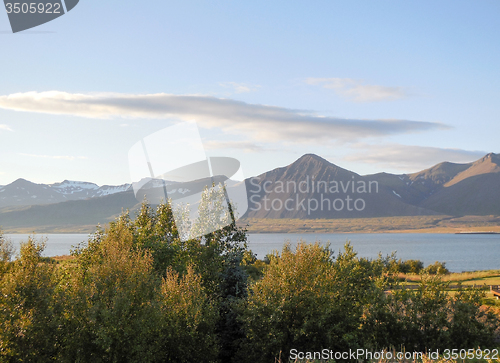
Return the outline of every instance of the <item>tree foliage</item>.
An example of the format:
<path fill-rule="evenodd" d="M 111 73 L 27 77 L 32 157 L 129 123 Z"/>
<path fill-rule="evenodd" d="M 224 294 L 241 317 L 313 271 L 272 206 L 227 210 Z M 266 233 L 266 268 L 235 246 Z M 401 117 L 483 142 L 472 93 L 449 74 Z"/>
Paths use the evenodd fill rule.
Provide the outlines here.
<path fill-rule="evenodd" d="M 497 316 L 481 304 L 485 293 L 473 288 L 463 288 L 449 295 L 448 286 L 435 274 L 445 265 L 437 263 L 425 269 L 418 261 L 397 261 L 394 255 L 374 260 L 359 258 L 350 244 L 336 254 L 328 248 L 315 244 L 299 243 L 294 250 L 288 243 L 281 252 L 269 255 L 261 262 L 246 247 L 246 230 L 236 226 L 231 209 L 221 210 L 224 188 L 219 193 L 207 192 L 200 207 L 207 211 L 214 207 L 225 226 L 198 237 L 183 239 L 177 229 L 171 205 L 167 203 L 155 207 L 144 202 L 135 219 L 124 213 L 104 229 L 98 228 L 88 242 L 75 248 L 73 260 L 61 264 L 42 256 L 45 243 L 32 236 L 21 246 L 19 256 L 13 260 L 12 244 L 0 234 L 0 362 L 21 362 L 269 362 L 278 357 L 286 360 L 291 348 L 304 351 L 318 351 L 325 347 L 337 351 L 399 347 L 414 351 L 446 348 L 452 346 L 463 348 L 491 347 L 498 324 Z M 403 269 L 409 273 L 420 271 L 422 280 L 417 289 L 410 289 L 395 278 Z"/>

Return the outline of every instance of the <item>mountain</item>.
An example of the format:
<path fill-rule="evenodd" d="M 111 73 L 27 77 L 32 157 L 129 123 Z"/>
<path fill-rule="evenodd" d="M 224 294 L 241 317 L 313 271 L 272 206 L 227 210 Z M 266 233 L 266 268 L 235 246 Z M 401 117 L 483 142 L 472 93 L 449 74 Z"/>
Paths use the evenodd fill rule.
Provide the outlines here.
<path fill-rule="evenodd" d="M 277 219 L 284 218 L 305 219 L 323 219 L 434 215 L 463 216 L 500 216 L 500 155 L 491 153 L 472 163 L 461 164 L 444 162 L 416 173 L 398 175 L 386 173 L 381 173 L 363 176 L 340 167 L 314 154 L 306 154 L 290 165 L 275 169 L 244 181 L 247 188 L 249 209 L 243 217 Z M 141 199 L 145 196 L 150 200 L 163 198 L 166 184 L 173 198 L 188 195 L 207 182 L 202 180 L 182 184 L 168 183 L 154 179 L 138 182 L 141 187 L 136 197 L 130 184 L 115 186 L 99 186 L 93 183 L 68 181 L 52 184 L 36 184 L 23 179 L 18 180 L 0 188 L 0 226 L 10 230 L 34 228 L 43 229 L 61 227 L 68 229 L 77 226 L 94 226 L 98 223 L 105 224 L 112 220 L 124 210 L 129 209 L 133 212 L 139 208 Z"/>
<path fill-rule="evenodd" d="M 20 196 L 25 198 L 20 201 L 26 202 L 29 195 L 36 193 L 44 198 L 34 198 L 35 203 L 43 199 L 44 203 L 29 205 L 16 204 L 0 207 L 0 228 L 12 230 L 24 230 L 32 228 L 45 231 L 49 230 L 66 229 L 80 230 L 84 229 L 93 230 L 97 224 L 105 224 L 111 222 L 124 211 L 129 210 L 133 216 L 145 199 L 151 202 L 159 202 L 165 200 L 165 187 L 168 186 L 169 196 L 173 199 L 191 195 L 192 191 L 201 189 L 205 185 L 222 182 L 222 177 L 216 176 L 185 183 L 175 183 L 168 181 L 148 178 L 136 183 L 142 187 L 137 189 L 137 195 L 129 184 L 118 186 L 107 186 L 99 187 L 92 183 L 63 181 L 65 182 L 48 185 L 37 184 L 21 179 L 9 184 L 3 193 L 10 194 L 10 202 Z M 55 200 L 62 197 L 70 200 L 48 204 L 47 200 Z"/>
<path fill-rule="evenodd" d="M 500 155 L 490 153 L 485 156 L 477 161 L 471 164 L 465 164 L 470 166 L 459 173 L 452 179 L 445 184 L 446 187 L 449 187 L 469 178 L 489 174 L 495 174 L 500 173 Z"/>
<path fill-rule="evenodd" d="M 384 174 L 376 177 L 359 175 L 335 165 L 316 155 L 307 154 L 288 166 L 276 169 L 247 180 L 247 191 L 249 195 L 249 209 L 245 217 L 254 218 L 285 218 L 316 219 L 381 217 L 399 215 L 405 216 L 426 215 L 432 215 L 438 213 L 405 202 L 390 182 L 393 178 L 384 178 Z M 397 181 L 393 180 L 396 184 L 405 183 L 396 176 Z"/>
<path fill-rule="evenodd" d="M 420 206 L 434 210 L 443 213 L 456 216 L 473 215 L 500 215 L 500 155 L 491 153 L 471 164 L 467 164 L 469 167 L 461 171 L 448 181 L 438 190 L 420 203 Z"/>
<path fill-rule="evenodd" d="M 18 179 L 10 184 L 0 188 L 0 208 L 12 206 L 22 206 L 51 204 L 74 200 L 82 200 L 92 198 L 96 198 L 126 191 L 131 188 L 131 184 L 125 184 L 118 186 L 99 186 L 93 183 L 70 181 L 66 180 L 60 183 L 50 184 L 36 184 L 24 179 Z"/>
<path fill-rule="evenodd" d="M 472 164 L 459 164 L 447 162 L 443 162 L 432 167 L 416 173 L 396 175 L 385 173 L 380 173 L 369 176 L 371 179 L 376 180 L 381 184 L 392 188 L 397 194 L 401 196 L 402 200 L 406 203 L 414 205 L 420 205 L 426 199 L 439 190 L 456 176 L 460 173 L 469 168 Z"/>
<path fill-rule="evenodd" d="M 128 209 L 132 210 L 137 207 L 138 202 L 134 195 L 133 191 L 126 191 L 100 197 L 82 200 L 74 200 L 53 204 L 11 207 L 0 209 L 0 225 L 4 228 L 21 228 L 40 227 L 81 226 L 86 225 L 92 228 L 100 224 L 109 223 L 124 210 Z"/>

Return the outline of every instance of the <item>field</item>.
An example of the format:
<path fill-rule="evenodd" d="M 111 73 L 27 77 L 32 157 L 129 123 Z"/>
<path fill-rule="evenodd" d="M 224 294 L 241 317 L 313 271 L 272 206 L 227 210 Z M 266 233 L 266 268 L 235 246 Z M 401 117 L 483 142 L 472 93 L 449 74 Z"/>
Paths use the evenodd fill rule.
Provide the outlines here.
<path fill-rule="evenodd" d="M 468 216 L 462 217 L 440 216 L 409 216 L 407 217 L 356 218 L 348 219 L 317 219 L 313 220 L 285 219 L 241 219 L 237 224 L 244 225 L 248 225 L 248 231 L 251 233 L 392 233 L 447 233 L 470 232 L 500 232 L 500 217 L 496 216 Z"/>

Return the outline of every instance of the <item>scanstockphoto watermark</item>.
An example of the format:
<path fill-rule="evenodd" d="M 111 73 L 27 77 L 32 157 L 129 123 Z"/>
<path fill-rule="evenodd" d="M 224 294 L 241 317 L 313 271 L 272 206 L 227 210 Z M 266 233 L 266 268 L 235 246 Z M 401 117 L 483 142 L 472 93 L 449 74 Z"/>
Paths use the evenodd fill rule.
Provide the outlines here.
<path fill-rule="evenodd" d="M 308 176 L 303 180 L 298 182 L 293 180 L 287 181 L 274 181 L 267 180 L 261 184 L 259 176 L 250 179 L 251 188 L 249 191 L 251 195 L 249 199 L 252 205 L 248 210 L 255 211 L 263 210 L 268 211 L 303 211 L 310 215 L 314 212 L 321 211 L 337 211 L 360 212 L 366 209 L 366 201 L 363 197 L 370 194 L 379 192 L 379 185 L 377 181 L 356 180 L 353 175 L 351 180 L 341 181 L 332 180 L 328 181 L 322 180 L 317 180 L 313 177 Z"/>
<path fill-rule="evenodd" d="M 441 357 L 447 360 L 463 360 L 470 359 L 468 360 L 487 361 L 496 360 L 500 357 L 498 349 L 452 349 L 448 348 L 441 351 L 438 349 L 434 350 L 430 350 L 425 353 L 421 352 L 416 352 L 388 350 L 373 351 L 366 349 L 360 349 L 344 351 L 336 351 L 326 348 L 318 351 L 303 351 L 296 349 L 290 349 L 290 360 L 295 362 L 317 360 L 370 361 L 374 360 L 379 361 L 393 362 L 410 361 L 422 361 L 425 356 L 429 360 L 437 360 Z"/>
<path fill-rule="evenodd" d="M 393 361 L 409 360 L 414 361 L 421 360 L 424 355 L 422 352 L 403 352 L 387 351 L 383 350 L 379 351 L 372 351 L 365 349 L 360 349 L 344 351 L 334 351 L 326 348 L 319 351 L 302 351 L 295 349 L 290 350 L 290 361 L 331 360 L 355 361 L 378 360 Z M 426 355 L 431 359 L 439 359 L 439 351 L 434 352 L 430 352 Z"/>
<path fill-rule="evenodd" d="M 128 156 L 131 180 L 135 196 L 139 202 L 146 200 L 152 205 L 158 205 L 167 202 L 171 205 L 175 221 L 181 240 L 200 237 L 229 225 L 245 214 L 248 204 L 246 187 L 242 167 L 237 159 L 224 156 L 210 157 L 206 154 L 197 124 L 193 122 L 178 122 L 140 139 L 130 148 Z"/>

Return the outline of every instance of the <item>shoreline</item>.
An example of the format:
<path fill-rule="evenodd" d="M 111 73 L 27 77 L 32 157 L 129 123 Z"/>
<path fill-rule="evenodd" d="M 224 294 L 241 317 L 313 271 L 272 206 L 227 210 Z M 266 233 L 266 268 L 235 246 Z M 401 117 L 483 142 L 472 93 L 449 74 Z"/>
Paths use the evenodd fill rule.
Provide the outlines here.
<path fill-rule="evenodd" d="M 344 234 L 361 233 L 371 234 L 390 233 L 434 233 L 457 234 L 500 234 L 500 216 L 469 216 L 457 217 L 442 215 L 440 216 L 413 216 L 391 217 L 358 218 L 344 219 L 313 219 L 309 220 L 293 219 L 241 219 L 236 222 L 238 226 L 247 228 L 248 233 L 262 234 L 271 233 L 304 233 L 340 233 Z M 89 234 L 96 232 L 96 225 L 53 226 L 8 227 L 2 229 L 4 234 Z"/>

